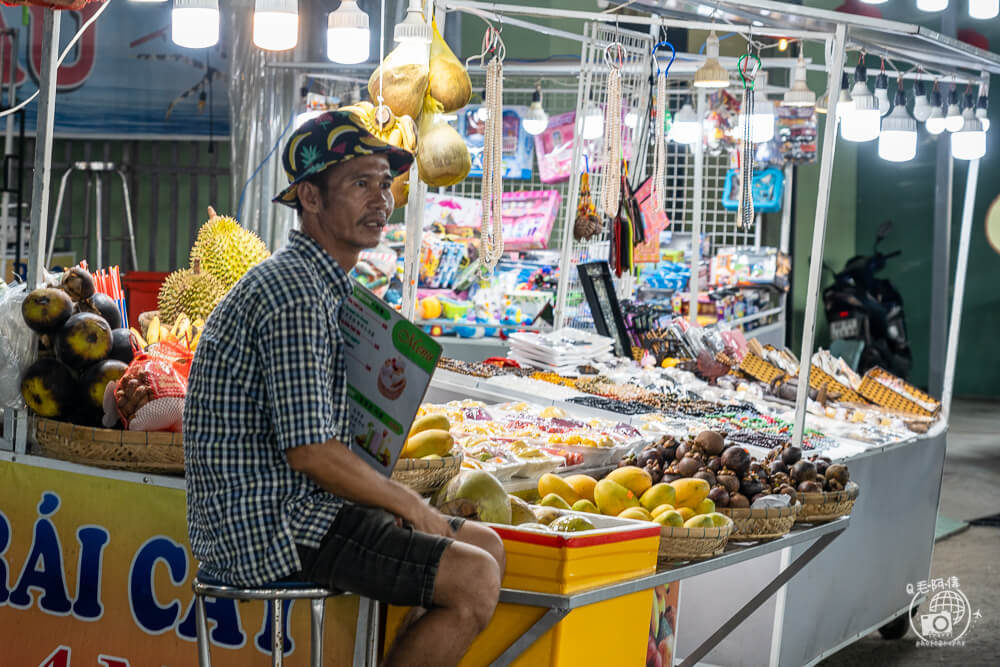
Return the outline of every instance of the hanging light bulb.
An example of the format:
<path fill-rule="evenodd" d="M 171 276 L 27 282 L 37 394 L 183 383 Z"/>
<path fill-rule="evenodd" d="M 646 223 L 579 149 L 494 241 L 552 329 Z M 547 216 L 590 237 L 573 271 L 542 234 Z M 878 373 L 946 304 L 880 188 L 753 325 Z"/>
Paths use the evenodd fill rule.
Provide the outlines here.
<path fill-rule="evenodd" d="M 877 76 L 875 90 L 875 97 L 877 101 L 880 116 L 884 116 L 890 112 L 891 104 L 888 95 L 888 78 L 884 71 Z"/>
<path fill-rule="evenodd" d="M 220 21 L 218 0 L 174 0 L 171 21 L 171 37 L 173 42 L 179 46 L 189 48 L 201 48 L 210 47 L 218 43 Z"/>
<path fill-rule="evenodd" d="M 329 60 L 343 64 L 358 64 L 368 60 L 370 48 L 369 16 L 357 6 L 356 0 L 343 0 L 338 9 L 329 13 L 327 21 L 327 56 Z"/>
<path fill-rule="evenodd" d="M 981 94 L 978 99 L 975 112 L 975 116 L 980 122 L 984 132 L 988 132 L 990 125 L 990 120 L 988 116 L 988 99 L 985 94 Z"/>
<path fill-rule="evenodd" d="M 913 117 L 920 122 L 925 122 L 931 113 L 931 107 L 925 89 L 924 82 L 918 79 L 915 84 L 914 89 L 914 100 Z"/>
<path fill-rule="evenodd" d="M 255 8 L 253 18 L 253 41 L 256 46 L 262 49 L 274 51 L 280 51 L 293 48 L 297 45 L 298 29 L 298 13 L 297 0 L 255 0 Z"/>
<path fill-rule="evenodd" d="M 945 129 L 945 118 L 943 110 L 944 108 L 941 94 L 936 85 L 931 96 L 931 112 L 925 123 L 926 128 L 929 133 L 936 136 L 941 134 Z"/>
<path fill-rule="evenodd" d="M 825 114 L 828 112 L 829 104 L 829 92 L 825 92 L 822 96 L 817 99 L 816 106 L 816 112 L 820 114 Z"/>
<path fill-rule="evenodd" d="M 635 130 L 638 126 L 639 120 L 639 114 L 635 111 L 633 109 L 629 109 L 626 113 L 624 117 L 624 122 L 625 126 L 631 130 Z"/>
<path fill-rule="evenodd" d="M 882 159 L 893 162 L 904 162 L 913 159 L 916 153 L 917 139 L 917 123 L 906 110 L 905 95 L 900 78 L 892 112 L 882 119 L 878 145 L 878 153 Z"/>
<path fill-rule="evenodd" d="M 849 91 L 849 76 L 847 72 L 843 72 L 841 86 L 839 93 L 836 109 L 837 122 L 842 121 L 845 115 L 853 111 L 854 104 Z"/>
<path fill-rule="evenodd" d="M 604 130 L 604 116 L 600 107 L 592 102 L 587 107 L 584 116 L 582 127 L 582 135 L 585 140 L 594 140 L 599 139 L 603 136 Z"/>
<path fill-rule="evenodd" d="M 429 62 L 429 48 L 432 38 L 432 30 L 424 19 L 420 0 L 409 0 L 406 17 L 394 27 L 394 40 L 400 44 L 394 53 L 394 59 L 397 66 L 411 64 L 427 66 Z"/>
<path fill-rule="evenodd" d="M 728 73 L 719 61 L 719 40 L 714 30 L 709 35 L 706 41 L 706 60 L 695 72 L 694 86 L 700 88 L 724 88 L 728 86 L 729 80 Z"/>
<path fill-rule="evenodd" d="M 952 156 L 957 159 L 969 160 L 982 158 L 985 154 L 986 148 L 985 133 L 980 122 L 975 116 L 974 110 L 967 106 L 963 113 L 963 125 L 960 130 L 951 135 Z"/>
<path fill-rule="evenodd" d="M 969 0 L 969 14 L 971 18 L 982 20 L 987 20 L 997 17 L 1000 12 L 1000 0 Z"/>
<path fill-rule="evenodd" d="M 918 9 L 925 12 L 938 12 L 947 9 L 949 3 L 948 0 L 917 0 L 916 4 Z"/>
<path fill-rule="evenodd" d="M 679 144 L 688 145 L 692 144 L 700 138 L 700 130 L 697 116 L 688 99 L 685 100 L 681 108 L 673 118 L 670 133 L 670 139 Z"/>
<path fill-rule="evenodd" d="M 802 52 L 800 51 L 794 71 L 792 84 L 789 90 L 784 94 L 783 103 L 786 106 L 806 107 L 816 105 L 816 94 L 807 86 L 807 71 Z"/>
<path fill-rule="evenodd" d="M 523 119 L 522 124 L 526 133 L 533 136 L 540 134 L 548 127 L 548 116 L 542 106 L 542 99 L 540 83 L 536 83 L 535 90 L 527 113 Z"/>
<path fill-rule="evenodd" d="M 763 90 L 766 85 L 766 78 L 761 85 L 754 90 L 754 108 L 750 120 L 750 136 L 752 143 L 766 143 L 774 137 L 775 109 L 774 104 L 768 100 Z M 746 117 L 741 114 L 740 119 L 741 128 L 746 121 Z"/>
<path fill-rule="evenodd" d="M 863 63 L 859 62 L 855 70 L 855 82 L 851 92 L 851 97 L 855 107 L 842 117 L 841 134 L 845 140 L 856 142 L 864 142 L 876 139 L 880 131 L 880 117 L 876 99 L 867 86 L 867 71 Z"/>
<path fill-rule="evenodd" d="M 949 93 L 947 110 L 945 114 L 945 129 L 953 133 L 962 129 L 963 124 L 962 113 L 959 105 L 958 92 L 953 86 Z"/>

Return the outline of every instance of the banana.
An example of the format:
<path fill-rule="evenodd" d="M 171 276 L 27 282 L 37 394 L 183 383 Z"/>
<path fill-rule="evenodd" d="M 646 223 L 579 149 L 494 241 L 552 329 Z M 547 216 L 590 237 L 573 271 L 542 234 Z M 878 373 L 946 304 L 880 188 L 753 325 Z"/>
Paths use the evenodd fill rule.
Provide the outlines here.
<path fill-rule="evenodd" d="M 148 344 L 139 331 L 133 327 L 130 327 L 130 331 L 134 336 L 138 345 L 140 346 L 140 349 L 145 350 Z"/>
<path fill-rule="evenodd" d="M 161 325 L 159 316 L 155 315 L 152 319 L 147 330 L 147 334 L 146 339 L 150 345 L 154 344 L 160 341 L 161 335 Z"/>
<path fill-rule="evenodd" d="M 376 107 L 371 103 L 364 100 L 353 105 L 342 107 L 338 110 L 354 114 L 369 133 L 392 145 L 411 151 L 416 150 L 416 126 L 413 120 L 408 116 L 395 116 L 390 113 L 390 120 L 380 127 L 376 118 Z"/>

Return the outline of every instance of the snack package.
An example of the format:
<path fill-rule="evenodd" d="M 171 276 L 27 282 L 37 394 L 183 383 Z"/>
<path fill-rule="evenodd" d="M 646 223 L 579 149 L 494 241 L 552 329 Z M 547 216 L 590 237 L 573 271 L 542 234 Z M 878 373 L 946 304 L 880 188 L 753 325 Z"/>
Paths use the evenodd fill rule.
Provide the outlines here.
<path fill-rule="evenodd" d="M 126 372 L 118 381 L 112 395 L 110 388 L 106 391 L 104 407 L 106 419 L 112 410 L 116 411 L 126 429 L 138 431 L 181 431 L 183 407 L 186 394 L 188 376 L 193 353 L 184 346 L 171 343 L 160 343 L 135 357 Z"/>

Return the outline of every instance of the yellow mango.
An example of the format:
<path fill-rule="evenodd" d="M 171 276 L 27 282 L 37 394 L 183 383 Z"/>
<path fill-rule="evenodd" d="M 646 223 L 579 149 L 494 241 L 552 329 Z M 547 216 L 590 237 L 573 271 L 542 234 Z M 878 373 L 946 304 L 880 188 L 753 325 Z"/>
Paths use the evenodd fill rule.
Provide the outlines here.
<path fill-rule="evenodd" d="M 690 508 L 686 507 L 679 507 L 674 511 L 677 511 L 685 522 L 695 516 L 694 510 Z"/>
<path fill-rule="evenodd" d="M 588 475 L 582 474 L 575 474 L 565 478 L 565 480 L 581 498 L 589 500 L 592 504 L 594 501 L 594 489 L 598 480 Z"/>
<path fill-rule="evenodd" d="M 641 507 L 632 507 L 625 510 L 618 515 L 618 518 L 631 519 L 636 520 L 651 521 L 652 517 L 648 511 Z"/>
<path fill-rule="evenodd" d="M 454 439 L 448 431 L 436 429 L 430 429 L 417 434 L 409 438 L 404 445 L 400 456 L 404 458 L 420 458 L 432 454 L 443 456 L 449 453 L 454 445 Z"/>
<path fill-rule="evenodd" d="M 626 509 L 639 506 L 639 502 L 634 493 L 620 484 L 610 479 L 603 479 L 596 483 L 594 494 L 597 506 L 603 514 L 617 516 Z"/>
<path fill-rule="evenodd" d="M 542 498 L 539 502 L 539 505 L 546 507 L 551 507 L 568 510 L 572 507 L 560 495 L 553 493 L 549 493 Z"/>
<path fill-rule="evenodd" d="M 715 526 L 712 518 L 707 515 L 697 515 L 687 520 L 686 520 L 683 527 L 688 528 L 711 528 Z"/>
<path fill-rule="evenodd" d="M 694 507 L 693 508 L 696 514 L 709 514 L 715 512 L 716 508 L 714 503 L 710 498 L 705 498 Z"/>
<path fill-rule="evenodd" d="M 661 505 L 673 505 L 676 500 L 675 488 L 666 483 L 659 483 L 652 486 L 640 496 L 640 504 L 646 509 L 652 512 L 656 508 Z"/>
<path fill-rule="evenodd" d="M 670 526 L 679 527 L 684 525 L 684 519 L 679 511 L 671 510 L 660 513 L 654 517 L 653 521 L 662 526 Z"/>
<path fill-rule="evenodd" d="M 585 498 L 583 498 L 572 505 L 572 509 L 575 511 L 599 514 L 599 510 L 593 502 Z"/>
<path fill-rule="evenodd" d="M 440 430 L 449 431 L 451 426 L 447 417 L 442 414 L 434 414 L 421 417 L 415 420 L 412 425 L 409 433 L 408 438 L 428 430 Z"/>
<path fill-rule="evenodd" d="M 703 499 L 707 498 L 710 488 L 708 482 L 699 478 L 682 478 L 669 483 L 675 489 L 675 501 L 673 504 L 678 507 L 688 507 L 693 508 L 699 504 Z"/>
<path fill-rule="evenodd" d="M 675 510 L 675 506 L 668 504 L 664 504 L 658 506 L 651 511 L 651 516 L 656 517 L 665 512 Z"/>
<path fill-rule="evenodd" d="M 719 527 L 724 527 L 730 523 L 730 519 L 725 515 L 717 512 L 713 512 L 705 515 L 712 519 L 714 526 Z"/>
<path fill-rule="evenodd" d="M 636 466 L 626 466 L 616 469 L 609 473 L 606 478 L 611 480 L 630 490 L 637 498 L 642 496 L 652 485 L 652 480 L 650 474 L 643 469 Z"/>
<path fill-rule="evenodd" d="M 568 506 L 577 502 L 581 497 L 567 481 L 557 475 L 550 473 L 545 473 L 540 478 L 538 482 L 538 490 L 539 496 L 544 497 L 550 494 L 556 494 L 565 500 Z"/>

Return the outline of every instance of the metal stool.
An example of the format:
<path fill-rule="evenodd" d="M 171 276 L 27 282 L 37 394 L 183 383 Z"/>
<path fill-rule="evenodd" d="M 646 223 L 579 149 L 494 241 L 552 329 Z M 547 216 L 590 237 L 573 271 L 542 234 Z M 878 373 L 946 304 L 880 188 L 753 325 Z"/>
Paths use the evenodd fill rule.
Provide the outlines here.
<path fill-rule="evenodd" d="M 284 635 L 282 602 L 286 600 L 309 599 L 311 607 L 311 667 L 322 667 L 324 618 L 325 614 L 325 598 L 340 594 L 307 582 L 276 582 L 257 587 L 234 586 L 208 577 L 199 571 L 193 584 L 196 610 L 196 627 L 199 667 L 210 667 L 209 639 L 205 613 L 204 597 L 215 597 L 239 600 L 266 600 L 272 602 L 272 667 L 283 666 Z"/>
<path fill-rule="evenodd" d="M 138 267 L 129 191 L 124 171 L 112 162 L 86 162 L 82 161 L 73 163 L 61 178 L 54 214 L 46 261 L 46 267 L 51 266 L 52 258 L 67 181 L 74 171 L 87 173 L 86 200 L 84 218 L 84 233 L 76 236 L 64 235 L 65 239 L 80 238 L 86 240 L 85 253 L 89 253 L 90 215 L 91 189 L 93 185 L 96 201 L 96 258 L 95 267 L 101 267 L 102 257 L 103 229 L 101 215 L 101 194 L 103 182 L 102 176 L 106 173 L 116 173 L 121 181 L 128 236 L 118 239 L 105 239 L 110 241 L 127 240 L 130 245 L 132 265 L 133 270 Z"/>

